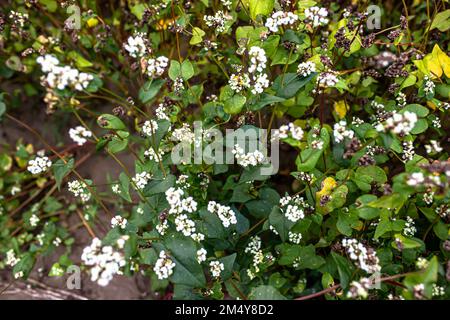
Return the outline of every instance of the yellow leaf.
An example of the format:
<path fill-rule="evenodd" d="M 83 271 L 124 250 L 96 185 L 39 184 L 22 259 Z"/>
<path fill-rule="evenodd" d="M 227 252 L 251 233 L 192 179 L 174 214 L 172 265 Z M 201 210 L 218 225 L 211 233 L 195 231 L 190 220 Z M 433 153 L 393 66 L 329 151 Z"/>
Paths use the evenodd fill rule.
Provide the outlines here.
<path fill-rule="evenodd" d="M 430 75 L 431 77 L 435 77 L 439 78 L 441 77 L 443 72 L 440 61 L 439 62 L 438 51 L 436 48 L 440 48 L 435 46 L 431 54 L 428 54 L 424 59 L 424 63 L 426 64 L 427 68 L 431 74 Z"/>
<path fill-rule="evenodd" d="M 445 74 L 449 79 L 450 77 L 450 58 L 446 53 L 442 51 L 438 45 L 436 44 L 433 50 L 433 54 L 434 52 L 437 56 L 441 66 Z"/>
<path fill-rule="evenodd" d="M 87 22 L 88 27 L 92 28 L 93 27 L 97 26 L 99 22 L 98 19 L 94 18 L 90 18 Z"/>
<path fill-rule="evenodd" d="M 333 177 L 326 177 L 328 178 L 324 179 L 321 185 L 322 187 L 322 189 L 316 193 L 316 197 L 319 198 L 325 195 L 330 195 L 332 190 L 337 186 L 337 184 Z"/>
<path fill-rule="evenodd" d="M 437 109 L 437 107 L 435 103 L 431 101 L 427 101 L 427 104 L 430 109 L 435 110 Z"/>
<path fill-rule="evenodd" d="M 336 101 L 334 104 L 334 110 L 340 119 L 344 118 L 349 108 L 348 107 L 348 106 L 344 100 L 339 100 L 341 101 Z"/>

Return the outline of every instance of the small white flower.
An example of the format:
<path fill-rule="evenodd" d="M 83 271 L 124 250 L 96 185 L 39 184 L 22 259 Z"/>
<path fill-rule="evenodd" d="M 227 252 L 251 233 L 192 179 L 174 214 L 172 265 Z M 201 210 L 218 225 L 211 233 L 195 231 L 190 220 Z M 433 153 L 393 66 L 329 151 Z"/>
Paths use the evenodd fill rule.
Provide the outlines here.
<path fill-rule="evenodd" d="M 111 219 L 111 226 L 112 228 L 119 227 L 122 229 L 125 229 L 127 225 L 127 219 L 122 217 L 123 216 L 117 215 Z"/>
<path fill-rule="evenodd" d="M 333 133 L 336 142 L 338 143 L 343 142 L 345 138 L 352 139 L 354 136 L 354 131 L 350 129 L 347 129 L 347 124 L 345 120 L 341 120 L 340 122 L 336 123 L 335 122 Z"/>
<path fill-rule="evenodd" d="M 327 24 L 328 24 L 329 20 L 327 17 L 328 17 L 328 12 L 326 8 L 320 8 L 316 6 L 314 6 L 309 8 L 305 9 L 305 14 L 307 21 L 311 22 L 314 28 L 315 27 L 323 26 Z"/>
<path fill-rule="evenodd" d="M 29 220 L 29 222 L 31 227 L 36 227 L 38 224 L 40 220 L 39 218 L 36 214 L 32 214 Z"/>
<path fill-rule="evenodd" d="M 157 260 L 153 269 L 159 279 L 161 280 L 169 278 L 173 273 L 173 269 L 174 269 L 176 265 L 166 254 L 164 250 L 162 250 L 159 255 L 159 259 Z"/>
<path fill-rule="evenodd" d="M 145 188 L 152 176 L 151 174 L 145 171 L 138 173 L 132 178 L 132 180 L 138 190 L 141 190 Z"/>
<path fill-rule="evenodd" d="M 158 129 L 158 123 L 154 120 L 147 120 L 149 121 L 145 121 L 144 125 L 142 127 L 142 131 L 146 136 L 150 137 L 155 134 Z"/>
<path fill-rule="evenodd" d="M 169 59 L 165 56 L 161 56 L 157 58 L 152 58 L 147 61 L 147 70 L 146 70 L 149 77 L 153 78 L 160 77 L 164 72 L 168 66 Z"/>
<path fill-rule="evenodd" d="M 48 157 L 44 156 L 37 156 L 35 159 L 29 160 L 27 168 L 27 170 L 33 174 L 40 174 L 46 172 L 52 165 L 52 163 Z"/>
<path fill-rule="evenodd" d="M 75 180 L 68 183 L 68 190 L 72 193 L 73 193 L 75 197 L 80 197 L 82 202 L 87 202 L 91 198 L 91 194 L 88 189 L 86 183 L 82 181 Z"/>
<path fill-rule="evenodd" d="M 303 77 L 307 77 L 308 76 L 312 73 L 316 72 L 316 65 L 315 63 L 311 61 L 307 61 L 299 64 L 297 70 L 297 74 L 298 74 Z"/>
<path fill-rule="evenodd" d="M 92 132 L 86 129 L 82 126 L 78 126 L 74 128 L 72 128 L 69 130 L 69 134 L 70 138 L 80 146 L 86 143 L 88 138 L 92 137 Z"/>
<path fill-rule="evenodd" d="M 295 24 L 298 20 L 298 16 L 291 12 L 288 12 L 278 11 L 273 13 L 271 17 L 267 18 L 265 25 L 271 32 L 278 32 L 280 26 L 289 25 Z"/>
<path fill-rule="evenodd" d="M 138 33 L 134 36 L 130 36 L 127 41 L 128 42 L 124 44 L 124 49 L 128 52 L 131 57 L 135 58 L 139 58 L 143 56 L 147 53 L 147 47 L 146 42 L 144 38 L 144 34 L 140 33 Z"/>
<path fill-rule="evenodd" d="M 202 248 L 197 251 L 197 260 L 199 264 L 205 261 L 206 261 L 206 257 L 207 251 L 203 248 Z"/>
<path fill-rule="evenodd" d="M 232 224 L 236 224 L 237 222 L 236 216 L 234 212 L 230 207 L 222 205 L 213 201 L 209 201 L 207 208 L 209 212 L 217 214 L 222 223 L 225 228 L 227 228 Z"/>
<path fill-rule="evenodd" d="M 210 265 L 210 271 L 213 277 L 216 278 L 220 277 L 221 273 L 224 269 L 224 264 L 218 261 L 211 261 L 209 265 Z"/>

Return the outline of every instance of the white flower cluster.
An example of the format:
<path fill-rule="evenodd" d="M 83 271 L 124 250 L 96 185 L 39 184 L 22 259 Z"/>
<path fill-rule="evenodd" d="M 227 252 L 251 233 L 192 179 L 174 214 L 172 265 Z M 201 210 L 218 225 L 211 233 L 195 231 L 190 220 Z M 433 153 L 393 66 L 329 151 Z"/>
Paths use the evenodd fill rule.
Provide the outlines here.
<path fill-rule="evenodd" d="M 401 143 L 403 148 L 402 153 L 402 160 L 405 161 L 411 161 L 413 158 L 415 154 L 415 151 L 414 146 L 412 141 L 405 141 Z"/>
<path fill-rule="evenodd" d="M 403 229 L 403 233 L 405 236 L 412 237 L 414 236 L 417 230 L 415 226 L 415 222 L 411 217 L 407 216 L 406 218 L 407 220 Z"/>
<path fill-rule="evenodd" d="M 44 78 L 44 82 L 51 88 L 56 88 L 63 91 L 66 87 L 72 87 L 76 90 L 81 91 L 87 88 L 89 84 L 93 79 L 92 75 L 87 73 L 81 72 L 69 66 L 59 66 L 59 60 L 55 56 L 47 54 L 47 55 L 38 57 L 36 61 L 40 64 L 43 72 L 47 74 Z"/>
<path fill-rule="evenodd" d="M 144 152 L 144 156 L 148 158 L 149 160 L 153 160 L 159 162 L 161 161 L 163 156 L 166 153 L 161 149 L 160 149 L 157 151 L 155 151 L 153 147 L 151 147 Z"/>
<path fill-rule="evenodd" d="M 290 136 L 294 139 L 299 141 L 303 138 L 304 134 L 304 132 L 301 127 L 298 126 L 291 122 L 287 125 L 283 125 L 278 129 L 274 130 L 274 135 L 281 139 L 285 139 L 289 137 Z"/>
<path fill-rule="evenodd" d="M 403 92 L 399 92 L 396 98 L 397 103 L 398 107 L 403 108 L 407 103 L 406 96 Z"/>
<path fill-rule="evenodd" d="M 372 288 L 373 284 L 372 285 L 372 280 L 368 278 L 362 278 L 358 281 L 353 281 L 350 285 L 349 291 L 347 293 L 347 297 L 350 298 L 354 299 L 358 298 L 362 298 L 366 299 L 368 296 L 368 291 Z"/>
<path fill-rule="evenodd" d="M 33 174 L 40 174 L 45 172 L 51 167 L 52 163 L 47 156 L 37 156 L 35 159 L 29 160 L 27 168 L 28 171 Z"/>
<path fill-rule="evenodd" d="M 304 199 L 298 195 L 292 197 L 288 195 L 280 199 L 280 208 L 288 220 L 295 222 L 305 217 L 305 209 L 310 208 L 310 205 L 306 203 Z"/>
<path fill-rule="evenodd" d="M 261 238 L 258 236 L 253 236 L 250 240 L 246 247 L 244 251 L 246 253 L 255 254 L 261 249 L 262 241 L 261 243 Z"/>
<path fill-rule="evenodd" d="M 429 262 L 426 258 L 420 257 L 419 256 L 416 262 L 416 266 L 417 268 L 422 270 L 427 268 L 429 266 Z"/>
<path fill-rule="evenodd" d="M 224 12 L 219 10 L 214 16 L 208 15 L 204 15 L 204 20 L 207 26 L 215 29 L 217 33 L 221 33 L 225 31 L 226 29 L 226 23 L 231 20 L 232 20 L 232 17 L 228 14 Z"/>
<path fill-rule="evenodd" d="M 342 239 L 342 245 L 345 249 L 351 260 L 355 261 L 359 267 L 367 273 L 372 274 L 380 271 L 381 269 L 379 264 L 379 260 L 374 249 L 367 247 L 355 239 Z"/>
<path fill-rule="evenodd" d="M 98 238 L 94 238 L 90 246 L 84 248 L 81 258 L 83 262 L 86 266 L 91 266 L 90 270 L 91 276 L 91 281 L 97 282 L 101 286 L 107 286 L 115 274 L 122 274 L 121 269 L 126 263 L 122 254 L 116 251 L 110 246 L 102 246 L 101 242 Z"/>
<path fill-rule="evenodd" d="M 172 141 L 176 141 L 192 143 L 195 139 L 195 135 L 191 128 L 189 124 L 185 123 L 184 122 L 181 128 L 174 129 L 172 133 L 171 139 Z"/>
<path fill-rule="evenodd" d="M 449 217 L 450 217 L 450 206 L 448 206 L 444 204 L 441 205 L 435 209 L 436 212 L 441 218 L 445 219 Z"/>
<path fill-rule="evenodd" d="M 295 244 L 300 244 L 302 238 L 302 234 L 301 233 L 297 233 L 289 231 L 288 235 L 289 241 Z"/>
<path fill-rule="evenodd" d="M 232 151 L 238 164 L 242 166 L 242 167 L 255 166 L 262 164 L 265 160 L 263 153 L 258 150 L 252 151 L 254 152 L 245 153 L 243 148 L 240 147 L 237 143 Z"/>
<path fill-rule="evenodd" d="M 92 132 L 88 130 L 82 126 L 78 126 L 74 128 L 72 128 L 69 130 L 69 134 L 70 138 L 80 146 L 86 143 L 88 138 L 92 137 Z"/>
<path fill-rule="evenodd" d="M 164 72 L 168 66 L 169 60 L 166 56 L 161 56 L 157 58 L 150 58 L 147 62 L 147 66 L 146 71 L 148 76 L 152 78 L 160 77 Z"/>
<path fill-rule="evenodd" d="M 325 8 L 320 8 L 316 6 L 315 6 L 305 9 L 305 14 L 307 21 L 311 22 L 314 28 L 315 27 L 322 26 L 328 24 L 329 20 L 327 17 L 328 17 L 328 10 Z"/>
<path fill-rule="evenodd" d="M 261 48 L 257 46 L 252 46 L 249 51 L 250 65 L 248 69 L 248 73 L 252 74 L 253 86 L 252 90 L 251 90 L 253 94 L 258 94 L 263 93 L 264 89 L 268 87 L 270 83 L 267 75 L 264 71 L 267 63 L 267 59 L 265 51 Z"/>
<path fill-rule="evenodd" d="M 352 139 L 354 136 L 354 131 L 350 129 L 347 129 L 347 123 L 344 119 L 339 122 L 334 124 L 333 131 L 334 138 L 336 143 L 340 143 L 340 142 L 344 141 L 345 138 Z"/>
<path fill-rule="evenodd" d="M 206 259 L 207 252 L 204 248 L 200 248 L 202 249 L 197 250 L 196 255 L 197 253 L 197 260 L 199 264 L 207 260 Z"/>
<path fill-rule="evenodd" d="M 169 227 L 168 222 L 166 219 L 156 225 L 156 229 L 158 233 L 162 236 L 164 236 Z"/>
<path fill-rule="evenodd" d="M 432 291 L 432 296 L 435 297 L 444 296 L 445 294 L 445 288 L 441 286 L 436 285 L 438 284 L 433 284 Z"/>
<path fill-rule="evenodd" d="M 111 226 L 112 228 L 119 227 L 122 229 L 125 229 L 127 225 L 127 219 L 122 217 L 123 216 L 117 215 L 111 219 Z"/>
<path fill-rule="evenodd" d="M 423 173 L 421 172 L 415 172 L 411 174 L 407 181 L 407 185 L 412 186 L 418 186 L 424 183 L 425 181 L 425 177 Z"/>
<path fill-rule="evenodd" d="M 330 71 L 326 71 L 328 72 L 321 72 L 317 78 L 316 82 L 319 89 L 317 90 L 320 92 L 324 89 L 331 87 L 334 87 L 339 81 L 339 80 L 335 73 Z M 314 90 L 314 94 L 316 92 L 315 88 Z"/>
<path fill-rule="evenodd" d="M 211 261 L 209 265 L 210 267 L 210 271 L 213 277 L 216 278 L 220 277 L 221 273 L 224 269 L 224 264 L 216 260 L 217 261 Z"/>
<path fill-rule="evenodd" d="M 191 234 L 194 234 L 196 230 L 195 223 L 193 220 L 189 219 L 187 215 L 185 214 L 178 214 L 175 219 L 176 231 L 181 232 L 184 236 L 189 237 L 193 235 Z"/>
<path fill-rule="evenodd" d="M 20 263 L 20 259 L 16 257 L 15 253 L 13 249 L 11 249 L 7 251 L 6 256 L 5 264 L 11 267 L 14 267 L 19 261 Z"/>
<path fill-rule="evenodd" d="M 427 76 L 425 76 L 424 79 L 423 88 L 426 95 L 433 94 L 434 94 L 435 86 L 434 82 Z"/>
<path fill-rule="evenodd" d="M 298 20 L 298 16 L 292 12 L 288 12 L 278 11 L 273 13 L 271 17 L 267 18 L 265 25 L 271 32 L 278 32 L 280 26 L 289 25 L 295 24 Z"/>
<path fill-rule="evenodd" d="M 261 48 L 257 46 L 252 46 L 249 51 L 250 65 L 248 69 L 248 72 L 253 74 L 254 73 L 260 73 L 264 72 L 267 63 L 267 59 L 265 51 Z"/>
<path fill-rule="evenodd" d="M 138 190 L 141 190 L 145 188 L 152 176 L 151 174 L 145 171 L 144 171 L 140 173 L 136 173 L 136 174 L 132 179 L 133 182 L 135 186 Z"/>
<path fill-rule="evenodd" d="M 131 36 L 127 39 L 127 43 L 124 44 L 124 49 L 128 52 L 131 57 L 135 58 L 139 58 L 143 56 L 147 53 L 147 46 L 145 38 L 145 35 L 142 33 L 138 33 L 133 36 Z"/>
<path fill-rule="evenodd" d="M 154 120 L 146 120 L 142 127 L 142 131 L 146 136 L 150 137 L 155 134 L 158 129 L 158 123 Z"/>
<path fill-rule="evenodd" d="M 166 279 L 171 276 L 176 265 L 166 254 L 164 250 L 162 250 L 159 255 L 159 259 L 157 260 L 153 269 L 157 276 L 160 280 Z"/>
<path fill-rule="evenodd" d="M 418 120 L 417 115 L 413 112 L 405 111 L 403 114 L 396 112 L 390 117 L 386 120 L 384 124 L 377 124 L 376 130 L 381 132 L 389 129 L 392 133 L 403 136 L 409 134 L 416 124 Z"/>
<path fill-rule="evenodd" d="M 169 214 L 180 214 L 183 212 L 194 213 L 197 209 L 197 202 L 193 198 L 189 196 L 183 199 L 185 192 L 181 188 L 177 188 L 171 187 L 165 193 L 166 199 L 170 206 Z"/>
<path fill-rule="evenodd" d="M 316 72 L 316 65 L 314 62 L 310 61 L 306 61 L 299 64 L 297 68 L 297 74 L 303 77 L 306 77 L 315 72 Z"/>
<path fill-rule="evenodd" d="M 28 13 L 23 13 L 16 11 L 11 11 L 9 15 L 9 18 L 13 23 L 22 28 L 24 27 L 26 22 L 28 21 L 29 17 Z"/>
<path fill-rule="evenodd" d="M 75 180 L 68 183 L 68 190 L 73 193 L 75 197 L 80 197 L 82 202 L 87 202 L 91 198 L 91 194 L 88 189 L 86 183 L 82 181 Z"/>
<path fill-rule="evenodd" d="M 155 111 L 155 113 L 156 117 L 160 120 L 165 120 L 170 121 L 170 119 L 168 115 L 168 111 L 166 106 L 162 103 L 161 103 Z"/>
<path fill-rule="evenodd" d="M 230 88 L 234 91 L 238 93 L 245 89 L 250 87 L 251 86 L 250 81 L 250 79 L 248 75 L 244 73 L 235 73 L 230 76 L 229 82 Z"/>
<path fill-rule="evenodd" d="M 217 203 L 214 201 L 209 201 L 207 208 L 209 212 L 217 214 L 222 223 L 225 228 L 227 228 L 232 224 L 237 224 L 237 221 L 235 213 L 230 207 Z"/>
<path fill-rule="evenodd" d="M 38 224 L 40 220 L 38 216 L 36 214 L 32 214 L 29 219 L 30 226 L 32 227 L 36 227 Z"/>
<path fill-rule="evenodd" d="M 437 129 L 440 129 L 442 126 L 441 122 L 439 118 L 436 118 L 432 120 L 432 126 Z"/>

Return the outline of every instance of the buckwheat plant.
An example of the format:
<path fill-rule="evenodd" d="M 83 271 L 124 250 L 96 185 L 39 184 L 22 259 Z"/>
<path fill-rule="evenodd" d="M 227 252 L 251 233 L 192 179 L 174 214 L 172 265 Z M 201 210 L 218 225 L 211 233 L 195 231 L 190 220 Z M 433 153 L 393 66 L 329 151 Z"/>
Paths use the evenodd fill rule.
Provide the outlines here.
<path fill-rule="evenodd" d="M 51 260 L 49 276 L 63 277 L 71 265 L 80 265 L 87 279 L 107 288 L 119 277 L 149 277 L 150 291 L 175 299 L 450 299 L 450 184 L 449 95 L 450 91 L 449 14 L 441 2 L 387 2 L 375 34 L 368 26 L 369 3 L 358 1 L 205 0 L 111 1 L 107 7 L 99 1 L 10 1 L 2 5 L 0 16 L 0 129 L 2 137 L 0 152 L 0 267 L 18 281 L 37 275 L 35 265 L 45 256 Z M 67 20 L 67 7 L 79 2 L 80 27 L 75 28 Z M 80 233 L 90 240 L 77 242 Z"/>

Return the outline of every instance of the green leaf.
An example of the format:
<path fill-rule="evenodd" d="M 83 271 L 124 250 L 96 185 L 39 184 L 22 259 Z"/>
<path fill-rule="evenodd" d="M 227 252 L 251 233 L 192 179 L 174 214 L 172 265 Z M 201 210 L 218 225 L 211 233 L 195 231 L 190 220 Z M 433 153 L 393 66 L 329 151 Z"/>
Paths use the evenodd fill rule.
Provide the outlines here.
<path fill-rule="evenodd" d="M 249 0 L 249 7 L 250 15 L 253 20 L 260 14 L 265 16 L 269 15 L 272 11 L 273 10 L 275 1 L 273 0 Z"/>
<path fill-rule="evenodd" d="M 146 103 L 148 102 L 156 96 L 160 91 L 162 87 L 165 83 L 165 80 L 159 79 L 155 79 L 157 80 L 152 80 L 148 81 L 140 88 L 139 93 L 139 99 L 143 102 L 141 103 Z"/>
<path fill-rule="evenodd" d="M 369 203 L 368 202 L 368 206 L 376 208 L 380 208 L 393 209 L 398 213 L 405 203 L 407 199 L 405 195 L 397 193 L 393 193 L 392 195 L 387 195 Z"/>
<path fill-rule="evenodd" d="M 428 128 L 428 123 L 426 119 L 418 119 L 414 127 L 411 131 L 411 133 L 416 135 L 425 132 Z"/>
<path fill-rule="evenodd" d="M 120 191 L 119 195 L 124 199 L 129 202 L 132 202 L 129 189 L 130 181 L 127 175 L 123 172 L 121 172 L 119 176 L 119 189 Z"/>
<path fill-rule="evenodd" d="M 315 247 L 311 244 L 307 246 L 293 245 L 289 244 L 285 244 L 280 246 L 281 250 L 281 256 L 279 260 L 279 265 L 291 265 L 296 261 L 298 264 L 298 269 L 316 269 L 323 265 L 325 261 L 322 257 L 315 254 Z"/>
<path fill-rule="evenodd" d="M 58 7 L 57 1 L 55 0 L 39 0 L 40 3 L 45 6 L 45 9 L 52 13 L 56 11 Z"/>
<path fill-rule="evenodd" d="M 194 70 L 192 63 L 188 60 L 184 60 L 181 66 L 181 75 L 183 79 L 187 81 L 188 80 L 193 77 L 195 73 Z"/>
<path fill-rule="evenodd" d="M 206 282 L 202 267 L 197 261 L 197 253 L 196 243 L 191 239 L 178 234 L 169 236 L 165 241 L 165 245 L 170 252 L 171 257 L 174 259 L 175 264 L 174 273 L 170 278 L 173 283 L 188 285 L 194 287 L 201 287 L 205 286 Z"/>
<path fill-rule="evenodd" d="M 75 51 L 70 51 L 68 54 L 69 59 L 73 60 L 74 61 L 76 66 L 80 69 L 92 67 L 93 65 L 93 64 L 82 56 L 82 55 Z"/>
<path fill-rule="evenodd" d="M 127 128 L 121 119 L 113 115 L 109 114 L 103 114 L 98 117 L 97 122 L 99 126 L 105 129 L 116 130 L 124 130 Z"/>
<path fill-rule="evenodd" d="M 306 77 L 301 77 L 294 73 L 286 73 L 286 74 L 278 76 L 275 80 L 272 87 L 276 92 L 276 96 L 287 99 L 294 97 L 300 89 L 306 85 L 317 73 L 313 73 Z"/>
<path fill-rule="evenodd" d="M 197 27 L 194 27 L 192 30 L 192 36 L 189 43 L 191 45 L 195 45 L 200 43 L 203 41 L 203 37 L 205 34 L 205 32 L 201 29 Z"/>
<path fill-rule="evenodd" d="M 170 66 L 168 72 L 169 78 L 174 81 L 180 76 L 181 76 L 181 64 L 177 61 L 175 60 L 171 60 Z"/>
<path fill-rule="evenodd" d="M 116 134 L 110 139 L 112 140 L 108 142 L 107 146 L 108 150 L 112 153 L 117 153 L 122 151 L 127 147 L 129 140 L 129 132 L 120 130 L 119 130 L 115 132 Z"/>
<path fill-rule="evenodd" d="M 231 98 L 226 100 L 224 104 L 224 111 L 231 115 L 238 114 L 242 109 L 246 102 L 246 97 L 242 95 L 238 94 L 237 94 L 232 97 Z"/>
<path fill-rule="evenodd" d="M 356 171 L 356 176 L 361 175 L 363 175 L 370 176 L 374 182 L 376 182 L 381 185 L 387 182 L 387 178 L 386 174 L 383 169 L 377 166 L 371 165 L 372 166 L 368 166 L 358 167 Z"/>
<path fill-rule="evenodd" d="M 261 97 L 255 104 L 250 105 L 249 109 L 253 111 L 256 111 L 261 109 L 268 105 L 271 105 L 276 103 L 285 101 L 286 99 L 279 97 L 271 95 L 264 93 L 263 94 L 262 92 Z"/>
<path fill-rule="evenodd" d="M 167 177 L 162 180 L 154 180 L 148 183 L 145 187 L 143 191 L 143 194 L 147 197 L 149 197 L 156 194 L 163 193 L 175 184 L 175 176 L 174 176 L 170 174 Z"/>
<path fill-rule="evenodd" d="M 403 110 L 416 113 L 417 116 L 421 118 L 426 117 L 429 113 L 429 109 L 421 105 L 417 104 L 409 104 L 403 108 Z"/>
<path fill-rule="evenodd" d="M 431 25 L 430 30 L 436 29 L 436 28 L 440 30 L 438 31 L 444 32 L 450 29 L 450 9 L 438 13 L 432 21 L 433 21 Z"/>
<path fill-rule="evenodd" d="M 353 271 L 353 267 L 347 259 L 340 255 L 334 252 L 331 252 L 331 256 L 336 265 L 338 271 L 340 282 L 341 285 L 344 289 L 348 287 L 349 281 L 351 280 L 351 276 Z"/>
<path fill-rule="evenodd" d="M 275 206 L 272 210 L 269 216 L 269 222 L 275 229 L 278 232 L 281 239 L 284 243 L 288 238 L 288 233 L 290 229 L 294 224 L 294 223 L 288 220 L 281 211 L 279 207 Z"/>
<path fill-rule="evenodd" d="M 60 188 L 62 181 L 67 174 L 73 169 L 74 165 L 74 159 L 72 158 L 65 163 L 62 159 L 60 159 L 52 165 L 52 168 L 56 184 L 58 186 L 58 190 L 60 190 Z"/>
<path fill-rule="evenodd" d="M 217 215 L 210 212 L 202 208 L 199 213 L 201 220 L 202 231 L 207 238 L 226 239 L 227 233 L 221 222 L 221 221 Z"/>
<path fill-rule="evenodd" d="M 224 269 L 221 273 L 221 279 L 224 281 L 230 278 L 231 277 L 234 270 L 233 266 L 237 255 L 238 254 L 234 253 L 230 255 L 225 257 L 220 258 L 219 261 L 224 264 Z"/>
<path fill-rule="evenodd" d="M 248 295 L 249 300 L 286 300 L 286 296 L 285 298 L 277 289 L 272 286 L 265 285 L 261 285 L 252 289 L 251 293 Z"/>

